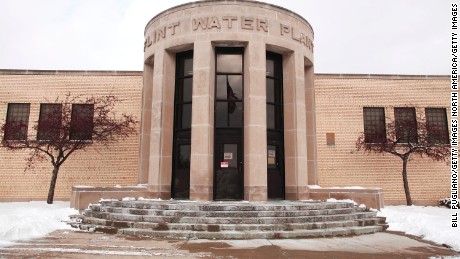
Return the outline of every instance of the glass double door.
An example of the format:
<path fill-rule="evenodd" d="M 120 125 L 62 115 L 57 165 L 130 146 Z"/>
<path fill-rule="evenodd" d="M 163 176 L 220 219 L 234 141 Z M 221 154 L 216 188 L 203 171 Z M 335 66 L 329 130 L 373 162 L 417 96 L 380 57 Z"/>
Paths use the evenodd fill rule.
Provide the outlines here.
<path fill-rule="evenodd" d="M 216 136 L 215 143 L 214 175 L 214 200 L 243 200 L 243 182 L 244 176 L 243 167 L 243 153 L 242 136 L 240 130 L 227 130 L 219 132 L 221 136 Z"/>

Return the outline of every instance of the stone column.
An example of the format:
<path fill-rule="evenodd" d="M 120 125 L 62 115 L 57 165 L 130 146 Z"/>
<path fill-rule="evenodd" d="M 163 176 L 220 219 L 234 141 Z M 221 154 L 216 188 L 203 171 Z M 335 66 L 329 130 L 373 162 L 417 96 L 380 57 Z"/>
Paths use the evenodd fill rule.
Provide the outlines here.
<path fill-rule="evenodd" d="M 193 81 L 192 104 L 191 148 L 190 181 L 190 200 L 209 201 L 213 199 L 213 159 L 214 117 L 214 77 L 215 71 L 214 52 L 210 41 L 197 41 L 194 43 L 193 64 Z"/>
<path fill-rule="evenodd" d="M 148 183 L 149 173 L 150 142 L 152 106 L 152 99 L 153 77 L 153 64 L 144 64 L 143 80 L 142 101 L 142 114 L 141 125 L 140 148 L 140 157 L 139 162 L 138 183 L 140 184 L 144 184 Z"/>
<path fill-rule="evenodd" d="M 249 42 L 244 55 L 244 156 L 244 199 L 250 201 L 267 201 L 267 141 L 266 106 L 266 48 L 265 43 L 255 40 Z"/>
<path fill-rule="evenodd" d="M 296 51 L 286 54 L 283 59 L 284 99 L 284 109 L 285 165 L 285 174 L 286 199 L 291 200 L 299 200 L 308 198 L 307 188 L 308 182 L 307 159 L 306 122 L 305 92 L 304 57 L 302 53 Z"/>
<path fill-rule="evenodd" d="M 175 60 L 174 55 L 165 51 L 159 51 L 155 53 L 154 60 L 152 88 L 151 128 L 150 131 L 150 154 L 148 174 L 148 191 L 155 193 L 157 197 L 164 199 L 169 199 L 171 195 L 172 154 L 172 144 L 174 109 L 174 76 Z"/>
<path fill-rule="evenodd" d="M 308 180 L 308 185 L 317 185 L 316 157 L 317 156 L 316 143 L 316 122 L 315 99 L 314 74 L 314 68 L 312 64 L 307 59 L 305 63 L 309 62 L 311 64 L 305 67 L 305 84 L 306 116 L 306 124 L 307 146 L 307 158 Z"/>

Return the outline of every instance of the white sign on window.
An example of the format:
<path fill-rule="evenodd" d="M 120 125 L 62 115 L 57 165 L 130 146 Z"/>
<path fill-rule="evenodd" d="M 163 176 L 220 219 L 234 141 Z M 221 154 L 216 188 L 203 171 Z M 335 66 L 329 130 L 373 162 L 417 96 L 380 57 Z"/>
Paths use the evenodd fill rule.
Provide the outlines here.
<path fill-rule="evenodd" d="M 233 158 L 233 153 L 224 153 L 224 160 L 232 160 Z"/>

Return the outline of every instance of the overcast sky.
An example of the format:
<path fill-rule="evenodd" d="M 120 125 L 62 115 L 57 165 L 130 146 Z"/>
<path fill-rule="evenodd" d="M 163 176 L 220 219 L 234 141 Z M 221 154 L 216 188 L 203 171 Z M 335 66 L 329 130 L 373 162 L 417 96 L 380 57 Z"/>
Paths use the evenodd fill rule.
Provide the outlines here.
<path fill-rule="evenodd" d="M 289 9 L 299 14 L 309 21 L 315 32 L 315 73 L 426 74 L 449 74 L 451 3 L 460 1 L 434 0 L 395 0 L 391 1 L 351 0 L 266 0 L 266 1 Z M 158 13 L 170 7 L 190 1 L 170 0 L 45 0 L 0 0 L 0 69 L 101 70 L 143 70 L 143 34 L 146 23 Z"/>

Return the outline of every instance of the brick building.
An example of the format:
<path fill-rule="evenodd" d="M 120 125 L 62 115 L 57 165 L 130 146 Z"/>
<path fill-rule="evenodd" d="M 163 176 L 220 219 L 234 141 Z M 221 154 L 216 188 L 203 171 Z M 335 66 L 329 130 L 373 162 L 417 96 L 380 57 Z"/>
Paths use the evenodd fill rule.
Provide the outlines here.
<path fill-rule="evenodd" d="M 72 188 L 72 205 L 80 208 L 101 198 L 119 198 L 127 196 L 200 200 L 238 200 L 261 201 L 280 199 L 294 200 L 336 198 L 351 198 L 378 208 L 385 204 L 404 204 L 400 158 L 356 152 L 355 143 L 359 133 L 364 131 L 364 114 L 371 111 L 382 120 L 394 115 L 394 108 L 406 107 L 423 114 L 434 112 L 443 133 L 448 134 L 446 109 L 449 105 L 449 78 L 445 76 L 421 76 L 313 74 L 313 29 L 303 17 L 281 7 L 250 1 L 203 1 L 173 7 L 157 15 L 146 25 L 143 72 L 77 71 L 28 71 L 0 70 L 0 113 L 6 119 L 12 107 L 23 107 L 21 114 L 29 119 L 28 138 L 37 138 L 31 124 L 38 120 L 41 106 L 66 93 L 99 95 L 112 94 L 124 99 L 116 111 L 135 114 L 142 121 L 138 129 L 139 135 L 114 145 L 107 151 L 97 151 L 97 144 L 85 152 L 76 153 L 61 167 L 55 199 L 69 199 Z M 27 153 L 0 151 L 0 200 L 42 199 L 46 196 L 51 166 L 43 162 L 32 172 L 23 173 Z M 417 204 L 431 204 L 449 195 L 449 170 L 446 164 L 413 157 L 408 169 L 413 201 Z"/>
<path fill-rule="evenodd" d="M 315 74 L 317 122 L 317 184 L 323 187 L 348 186 L 358 186 L 372 188 L 383 188 L 385 196 L 385 204 L 405 204 L 405 198 L 402 183 L 400 159 L 389 155 L 365 154 L 355 151 L 355 142 L 359 132 L 364 131 L 363 107 L 384 107 L 386 114 L 391 115 L 393 107 L 410 106 L 422 111 L 428 107 L 445 108 L 449 107 L 449 77 L 445 76 L 350 75 L 328 74 Z M 4 122 L 9 103 L 30 103 L 29 137 L 34 138 L 36 134 L 31 127 L 32 123 L 38 120 L 40 104 L 47 103 L 70 91 L 77 94 L 93 93 L 102 95 L 112 93 L 123 98 L 117 110 L 133 114 L 141 118 L 142 72 L 82 71 L 44 71 L 0 70 L 0 113 Z M 109 150 L 98 153 L 91 149 L 86 152 L 79 152 L 72 156 L 63 166 L 59 175 L 56 191 L 56 200 L 69 200 L 72 186 L 88 186 L 111 187 L 118 185 L 136 185 L 138 181 L 139 147 L 139 135 L 113 145 Z M 46 199 L 52 167 L 48 162 L 39 163 L 34 170 L 25 172 L 25 157 L 29 152 L 10 152 L 0 148 L 0 201 L 25 200 L 41 200 Z M 449 166 L 443 163 L 415 157 L 409 164 L 409 181 L 414 201 L 418 204 L 434 204 L 439 198 L 449 197 Z M 328 145 L 326 141 L 326 133 L 335 133 L 335 145 Z"/>

